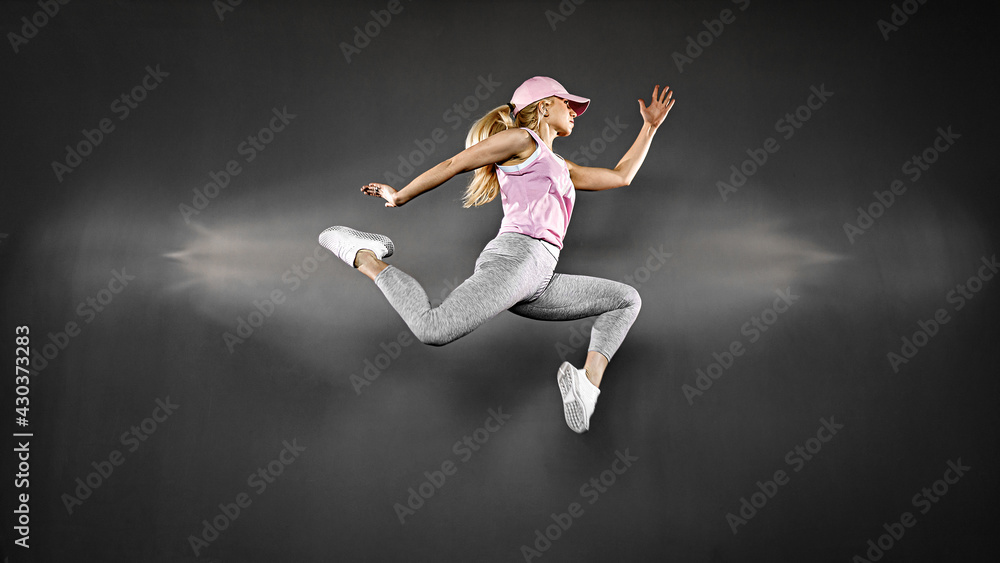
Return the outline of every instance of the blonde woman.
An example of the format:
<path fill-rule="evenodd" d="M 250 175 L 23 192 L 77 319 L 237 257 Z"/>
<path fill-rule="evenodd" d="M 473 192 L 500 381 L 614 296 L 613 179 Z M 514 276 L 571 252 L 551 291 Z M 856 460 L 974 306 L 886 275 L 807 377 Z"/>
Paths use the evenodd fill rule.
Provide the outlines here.
<path fill-rule="evenodd" d="M 614 169 L 579 166 L 562 158 L 551 150 L 554 138 L 571 135 L 576 118 L 584 113 L 591 100 L 568 93 L 555 79 L 540 76 L 529 79 L 516 89 L 509 104 L 493 109 L 471 127 L 464 151 L 424 172 L 399 191 L 382 183 L 369 183 L 360 189 L 366 195 L 386 199 L 385 207 L 399 207 L 423 193 L 436 188 L 459 173 L 475 171 L 464 197 L 464 207 L 484 205 L 500 194 L 504 215 L 498 235 L 488 243 L 476 262 L 473 275 L 455 288 L 439 306 L 432 308 L 423 287 L 409 275 L 382 260 L 392 255 L 394 246 L 388 237 L 339 226 L 329 228 L 318 237 L 321 244 L 373 280 L 416 337 L 425 344 L 440 346 L 460 338 L 504 310 L 536 320 L 573 320 L 595 316 L 587 357 L 581 370 L 564 361 L 556 373 L 568 427 L 580 434 L 588 430 L 604 371 L 638 314 L 642 302 L 634 287 L 593 277 L 554 273 L 575 201 L 575 190 L 605 190 L 629 185 L 642 164 L 656 131 L 674 104 L 669 88 L 654 88 L 649 106 L 638 99 L 643 125 L 635 142 Z"/>

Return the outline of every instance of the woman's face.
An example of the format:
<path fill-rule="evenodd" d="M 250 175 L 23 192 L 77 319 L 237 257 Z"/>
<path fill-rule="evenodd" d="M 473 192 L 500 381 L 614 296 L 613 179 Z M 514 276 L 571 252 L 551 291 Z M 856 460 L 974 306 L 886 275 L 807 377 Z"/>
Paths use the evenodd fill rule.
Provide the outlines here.
<path fill-rule="evenodd" d="M 556 132 L 557 136 L 567 136 L 571 134 L 577 114 L 570 106 L 568 100 L 553 96 L 547 100 L 546 109 L 547 107 L 548 117 L 542 119 Z M 542 113 L 546 113 L 544 107 Z"/>

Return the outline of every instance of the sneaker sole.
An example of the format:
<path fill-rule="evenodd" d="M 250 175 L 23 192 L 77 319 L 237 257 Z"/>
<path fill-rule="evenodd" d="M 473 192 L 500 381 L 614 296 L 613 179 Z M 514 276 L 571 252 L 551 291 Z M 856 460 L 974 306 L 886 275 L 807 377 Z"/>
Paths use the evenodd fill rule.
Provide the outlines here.
<path fill-rule="evenodd" d="M 571 364 L 565 362 L 560 366 L 557 377 L 557 380 L 562 396 L 564 415 L 566 422 L 570 429 L 577 433 L 582 433 L 588 430 L 583 404 L 583 400 L 575 383 L 574 373 L 575 369 Z"/>

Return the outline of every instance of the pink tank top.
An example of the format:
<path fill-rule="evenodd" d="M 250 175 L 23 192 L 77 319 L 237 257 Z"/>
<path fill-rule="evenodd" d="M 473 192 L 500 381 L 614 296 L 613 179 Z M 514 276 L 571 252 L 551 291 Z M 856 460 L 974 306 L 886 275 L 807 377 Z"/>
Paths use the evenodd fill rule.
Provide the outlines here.
<path fill-rule="evenodd" d="M 561 250 L 575 201 L 575 192 L 565 160 L 551 151 L 532 129 L 523 128 L 531 134 L 538 147 L 527 160 L 520 164 L 509 166 L 496 165 L 504 214 L 499 233 L 512 232 L 549 242 Z"/>

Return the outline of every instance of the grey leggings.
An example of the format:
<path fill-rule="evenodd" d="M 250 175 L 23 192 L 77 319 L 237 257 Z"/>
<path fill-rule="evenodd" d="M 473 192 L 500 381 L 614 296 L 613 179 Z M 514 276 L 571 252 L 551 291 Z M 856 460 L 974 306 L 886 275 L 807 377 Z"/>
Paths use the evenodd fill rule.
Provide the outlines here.
<path fill-rule="evenodd" d="M 438 307 L 432 309 L 426 293 L 417 281 L 391 264 L 374 279 L 376 284 L 416 337 L 425 344 L 440 346 L 462 337 L 504 310 L 529 318 L 548 321 L 573 320 L 598 316 L 592 327 L 589 350 L 599 352 L 610 360 L 622 342 L 640 310 L 641 300 L 636 290 L 629 285 L 594 277 L 553 273 L 557 260 L 557 249 L 545 242 L 517 233 L 501 233 L 485 247 L 476 262 L 473 275 L 453 290 Z"/>

